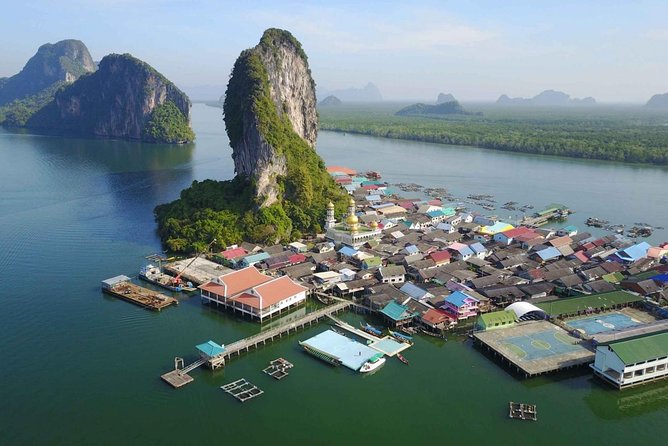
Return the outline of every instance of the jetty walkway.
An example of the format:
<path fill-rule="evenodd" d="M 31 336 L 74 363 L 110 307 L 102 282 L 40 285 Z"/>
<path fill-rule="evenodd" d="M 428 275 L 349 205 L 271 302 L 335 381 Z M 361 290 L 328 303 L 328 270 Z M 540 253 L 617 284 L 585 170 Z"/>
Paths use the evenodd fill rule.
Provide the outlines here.
<path fill-rule="evenodd" d="M 216 355 L 208 357 L 203 357 L 192 363 L 182 368 L 176 367 L 173 371 L 163 374 L 161 378 L 174 387 L 180 387 L 194 380 L 187 373 L 205 364 L 212 369 L 217 369 L 225 366 L 227 360 L 265 344 L 283 336 L 297 331 L 313 324 L 324 318 L 336 313 L 344 310 L 357 304 L 350 301 L 340 301 L 337 303 L 307 314 L 303 317 L 295 321 L 251 336 L 237 341 L 226 346 L 224 351 Z"/>

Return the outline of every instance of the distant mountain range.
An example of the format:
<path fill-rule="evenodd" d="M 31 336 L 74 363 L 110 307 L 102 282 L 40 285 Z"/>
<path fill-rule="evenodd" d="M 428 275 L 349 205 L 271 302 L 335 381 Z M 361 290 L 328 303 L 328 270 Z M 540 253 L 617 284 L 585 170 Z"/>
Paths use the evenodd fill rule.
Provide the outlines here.
<path fill-rule="evenodd" d="M 571 98 L 570 95 L 560 91 L 550 90 L 546 90 L 531 98 L 523 98 L 519 97 L 515 98 L 511 98 L 504 94 L 500 96 L 495 104 L 502 105 L 540 106 L 587 106 L 596 105 L 595 99 L 591 97 L 587 97 L 582 99 L 576 98 Z"/>
<path fill-rule="evenodd" d="M 660 109 L 668 109 L 668 92 L 663 94 L 656 94 L 650 98 L 645 107 L 651 108 Z"/>
<path fill-rule="evenodd" d="M 318 90 L 317 95 L 318 97 L 325 98 L 329 96 L 335 96 L 343 102 L 379 102 L 383 100 L 381 92 L 373 83 L 369 82 L 364 88 L 351 88 L 335 90 L 328 90 L 322 89 Z"/>

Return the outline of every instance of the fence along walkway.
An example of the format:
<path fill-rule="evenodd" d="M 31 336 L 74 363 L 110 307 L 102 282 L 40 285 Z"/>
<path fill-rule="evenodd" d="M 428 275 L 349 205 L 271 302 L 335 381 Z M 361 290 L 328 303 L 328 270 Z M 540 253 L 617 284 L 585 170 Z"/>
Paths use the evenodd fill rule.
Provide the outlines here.
<path fill-rule="evenodd" d="M 256 347 L 260 344 L 264 345 L 276 338 L 305 327 L 309 326 L 323 318 L 345 309 L 355 304 L 349 301 L 341 301 L 335 304 L 310 313 L 295 321 L 240 340 L 226 346 L 224 352 L 209 358 L 201 358 L 194 362 L 180 369 L 177 367 L 172 371 L 161 375 L 162 379 L 174 387 L 178 388 L 195 380 L 187 373 L 207 363 L 213 370 L 224 366 L 226 361 L 236 354 L 238 356 L 244 351 L 248 351 L 252 348 Z M 182 361 L 179 357 L 177 360 Z"/>

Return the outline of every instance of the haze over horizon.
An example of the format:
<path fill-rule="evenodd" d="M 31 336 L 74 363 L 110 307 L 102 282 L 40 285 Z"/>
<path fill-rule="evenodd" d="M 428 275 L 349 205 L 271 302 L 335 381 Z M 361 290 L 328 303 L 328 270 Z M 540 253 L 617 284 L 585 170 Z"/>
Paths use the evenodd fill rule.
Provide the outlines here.
<path fill-rule="evenodd" d="M 265 28 L 276 27 L 289 30 L 303 44 L 318 88 L 330 90 L 365 86 L 370 80 L 380 89 L 385 100 L 435 99 L 439 92 L 451 93 L 462 101 L 494 101 L 501 95 L 531 97 L 546 89 L 561 90 L 575 97 L 593 96 L 598 102 L 646 102 L 653 94 L 668 92 L 668 62 L 662 55 L 668 43 L 664 21 L 668 14 L 668 3 L 655 0 L 638 2 L 566 1 L 550 5 L 524 1 L 480 1 L 473 5 L 453 1 L 373 2 L 362 4 L 346 0 L 333 6 L 325 2 L 287 1 L 279 5 L 266 1 L 244 3 L 203 0 L 195 4 L 182 0 L 64 0 L 56 4 L 42 0 L 20 3 L 3 0 L 3 14 L 0 23 L 5 34 L 4 56 L 0 61 L 0 78 L 18 73 L 40 45 L 70 38 L 83 40 L 96 61 L 110 53 L 128 53 L 145 60 L 196 99 L 217 99 L 198 97 L 195 91 L 223 91 L 235 59 L 242 50 L 255 45 Z"/>

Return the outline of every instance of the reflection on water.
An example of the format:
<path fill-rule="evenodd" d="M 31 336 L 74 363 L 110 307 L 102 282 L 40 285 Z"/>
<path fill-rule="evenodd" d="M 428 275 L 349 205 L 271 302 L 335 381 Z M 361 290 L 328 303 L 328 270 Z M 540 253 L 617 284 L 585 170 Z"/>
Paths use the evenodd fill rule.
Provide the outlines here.
<path fill-rule="evenodd" d="M 629 417 L 633 417 L 660 410 L 668 407 L 668 387 L 665 382 L 660 381 L 654 384 L 648 384 L 640 387 L 618 391 L 599 382 L 597 386 L 592 387 L 592 391 L 584 398 L 588 406 L 594 414 L 603 419 L 610 420 L 615 420 Z"/>

